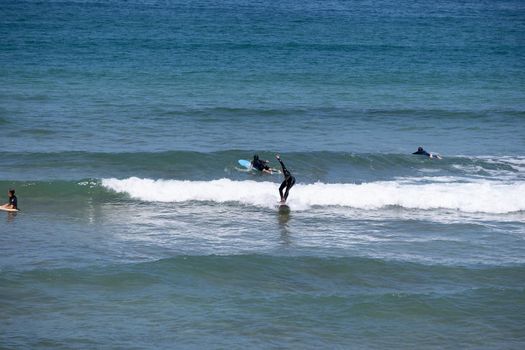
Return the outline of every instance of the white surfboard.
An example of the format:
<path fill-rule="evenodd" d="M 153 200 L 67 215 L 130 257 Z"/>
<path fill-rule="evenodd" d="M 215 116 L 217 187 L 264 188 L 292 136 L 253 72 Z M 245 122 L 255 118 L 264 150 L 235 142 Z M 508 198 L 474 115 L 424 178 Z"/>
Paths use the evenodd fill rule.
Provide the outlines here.
<path fill-rule="evenodd" d="M 20 210 L 16 209 L 11 209 L 0 207 L 0 211 L 11 212 L 17 212 Z"/>

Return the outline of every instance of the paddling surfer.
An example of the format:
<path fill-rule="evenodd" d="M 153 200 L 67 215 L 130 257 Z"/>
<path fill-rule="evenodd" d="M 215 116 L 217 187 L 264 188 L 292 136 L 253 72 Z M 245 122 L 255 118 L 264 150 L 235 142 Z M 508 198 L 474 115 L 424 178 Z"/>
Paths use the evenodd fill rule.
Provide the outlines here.
<path fill-rule="evenodd" d="M 422 155 L 430 157 L 431 156 L 430 153 L 429 153 L 423 149 L 423 147 L 419 146 L 421 147 L 418 147 L 417 151 L 411 154 L 418 155 Z"/>
<path fill-rule="evenodd" d="M 261 160 L 257 154 L 255 154 L 251 163 L 252 167 L 255 169 L 265 173 L 272 174 L 273 172 L 277 172 L 277 170 L 269 167 L 269 161 L 267 160 Z"/>
<path fill-rule="evenodd" d="M 268 163 L 270 161 L 265 160 L 261 160 L 257 154 L 255 154 L 252 161 L 251 162 L 253 168 L 262 172 L 266 172 L 271 173 Z"/>
<path fill-rule="evenodd" d="M 412 154 L 417 155 L 422 155 L 431 158 L 442 159 L 440 155 L 438 154 L 436 154 L 430 153 L 423 149 L 423 147 L 419 146 L 421 147 L 418 147 L 417 151 L 412 153 Z"/>

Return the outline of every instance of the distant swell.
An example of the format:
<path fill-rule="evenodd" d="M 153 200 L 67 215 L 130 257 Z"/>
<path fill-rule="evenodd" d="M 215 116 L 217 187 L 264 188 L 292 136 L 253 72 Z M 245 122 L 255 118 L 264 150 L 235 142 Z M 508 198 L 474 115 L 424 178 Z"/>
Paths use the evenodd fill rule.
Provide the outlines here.
<path fill-rule="evenodd" d="M 289 201 L 291 208 L 299 210 L 317 206 L 340 206 L 371 210 L 392 206 L 396 206 L 408 209 L 417 209 L 424 210 L 441 209 L 499 214 L 516 212 L 525 210 L 525 183 L 503 183 L 484 181 L 465 183 L 445 183 L 411 184 L 395 181 L 386 181 L 358 184 L 328 184 L 324 183 L 298 184 L 293 188 Z M 102 179 L 102 185 L 107 189 L 128 195 L 132 198 L 145 201 L 172 202 L 205 201 L 221 203 L 232 202 L 264 207 L 274 207 L 278 199 L 278 183 L 249 181 L 236 181 L 225 179 L 204 181 L 154 180 L 133 177 L 126 179 Z"/>

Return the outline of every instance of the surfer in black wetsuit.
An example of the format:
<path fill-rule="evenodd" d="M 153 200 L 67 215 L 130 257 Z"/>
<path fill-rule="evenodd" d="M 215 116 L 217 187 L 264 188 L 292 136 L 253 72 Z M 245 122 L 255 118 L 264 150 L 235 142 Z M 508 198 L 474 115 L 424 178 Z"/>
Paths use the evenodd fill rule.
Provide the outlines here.
<path fill-rule="evenodd" d="M 251 163 L 253 168 L 259 170 L 259 171 L 263 171 L 265 169 L 266 163 L 260 159 L 258 155 L 256 153 L 256 156 L 255 154 Z"/>
<path fill-rule="evenodd" d="M 418 155 L 422 155 L 426 156 L 431 157 L 431 154 L 426 151 L 420 146 L 416 152 L 415 152 L 411 154 Z"/>
<path fill-rule="evenodd" d="M 430 153 L 426 151 L 420 146 L 416 152 L 415 152 L 411 154 L 418 155 L 422 155 L 431 158 L 438 159 L 442 159 L 442 157 L 438 154 L 434 153 Z"/>
<path fill-rule="evenodd" d="M 289 190 L 294 186 L 296 180 L 295 179 L 288 170 L 285 166 L 281 159 L 279 155 L 276 155 L 276 159 L 278 160 L 281 165 L 283 174 L 284 176 L 284 180 L 280 186 L 279 191 L 281 199 L 281 203 L 285 203 L 287 199 L 289 194 Z M 286 188 L 286 189 L 283 196 L 283 190 Z"/>
<path fill-rule="evenodd" d="M 253 168 L 266 173 L 272 174 L 272 171 L 275 171 L 275 169 L 270 168 L 268 164 L 270 162 L 267 160 L 261 160 L 257 154 L 256 155 L 255 154 L 251 163 Z"/>
<path fill-rule="evenodd" d="M 10 189 L 8 192 L 8 203 L 3 205 L 2 208 L 7 209 L 18 209 L 17 202 L 17 198 L 15 195 L 15 191 L 14 189 Z"/>

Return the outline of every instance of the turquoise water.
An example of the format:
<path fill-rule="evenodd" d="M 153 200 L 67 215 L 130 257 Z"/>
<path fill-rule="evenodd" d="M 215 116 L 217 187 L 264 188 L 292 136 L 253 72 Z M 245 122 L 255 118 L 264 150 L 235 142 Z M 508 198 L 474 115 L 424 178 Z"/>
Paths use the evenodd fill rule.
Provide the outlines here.
<path fill-rule="evenodd" d="M 525 345 L 525 4 L 521 1 L 214 1 L 78 1 L 0 1 L 0 145 L 4 150 L 0 172 L 0 190 L 16 187 L 22 212 L 0 216 L 0 349 L 321 348 L 522 349 Z M 289 197 L 290 215 L 277 213 L 279 175 L 260 175 L 238 169 L 237 159 L 249 159 L 255 152 L 272 161 L 278 152 L 298 180 Z M 420 145 L 443 156 L 440 161 L 410 155 Z"/>

